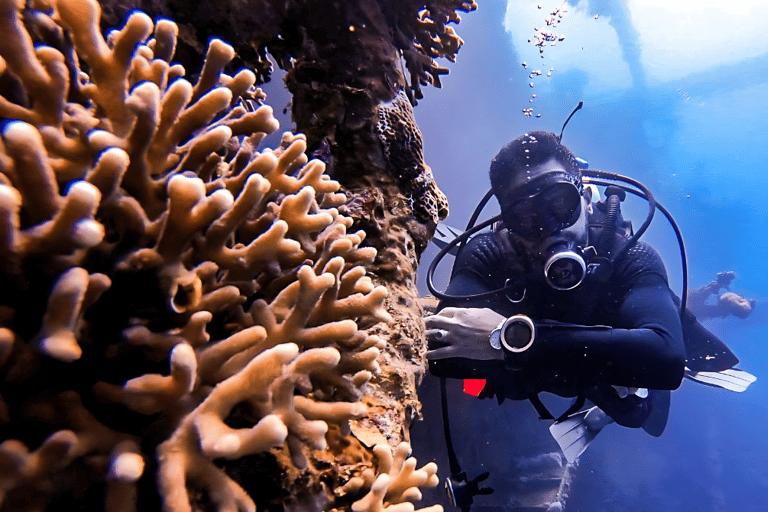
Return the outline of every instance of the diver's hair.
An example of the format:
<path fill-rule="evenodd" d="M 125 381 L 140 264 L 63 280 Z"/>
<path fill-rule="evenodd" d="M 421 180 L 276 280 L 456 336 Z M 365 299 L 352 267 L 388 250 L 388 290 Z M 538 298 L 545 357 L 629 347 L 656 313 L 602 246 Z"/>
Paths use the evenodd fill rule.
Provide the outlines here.
<path fill-rule="evenodd" d="M 492 188 L 496 197 L 500 198 L 515 175 L 522 172 L 527 168 L 536 166 L 544 163 L 553 157 L 562 164 L 566 172 L 579 176 L 581 175 L 580 169 L 573 153 L 561 143 L 559 137 L 553 133 L 541 131 L 534 131 L 515 138 L 504 146 L 491 162 L 489 174 Z"/>

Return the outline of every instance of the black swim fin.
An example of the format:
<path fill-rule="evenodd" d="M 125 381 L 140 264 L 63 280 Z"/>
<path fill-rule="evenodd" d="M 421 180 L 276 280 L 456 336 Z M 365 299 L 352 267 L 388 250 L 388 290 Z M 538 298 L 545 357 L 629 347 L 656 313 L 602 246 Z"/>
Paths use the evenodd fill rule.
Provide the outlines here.
<path fill-rule="evenodd" d="M 649 415 L 642 427 L 650 435 L 656 437 L 660 437 L 665 429 L 667 422 L 669 413 L 671 398 L 671 392 L 668 390 L 649 390 L 651 401 L 651 407 Z"/>
<path fill-rule="evenodd" d="M 568 463 L 572 463 L 576 461 L 603 428 L 614 420 L 598 407 L 594 407 L 574 413 L 562 421 L 553 423 L 549 428 L 552 435 L 560 447 Z"/>
<path fill-rule="evenodd" d="M 719 372 L 731 368 L 740 362 L 739 360 L 725 344 L 716 336 L 702 325 L 690 311 L 686 309 L 682 323 L 683 337 L 686 353 L 686 366 L 694 372 Z"/>
<path fill-rule="evenodd" d="M 442 249 L 449 244 L 454 241 L 457 237 L 463 233 L 463 231 L 441 222 L 436 226 L 433 238 L 430 240 L 440 249 Z M 456 256 L 458 249 L 455 245 L 449 252 L 452 255 Z"/>
<path fill-rule="evenodd" d="M 720 371 L 695 371 L 685 368 L 685 377 L 691 380 L 714 387 L 718 387 L 736 392 L 742 392 L 746 390 L 750 384 L 756 381 L 756 377 L 742 370 L 734 368 L 730 368 Z"/>

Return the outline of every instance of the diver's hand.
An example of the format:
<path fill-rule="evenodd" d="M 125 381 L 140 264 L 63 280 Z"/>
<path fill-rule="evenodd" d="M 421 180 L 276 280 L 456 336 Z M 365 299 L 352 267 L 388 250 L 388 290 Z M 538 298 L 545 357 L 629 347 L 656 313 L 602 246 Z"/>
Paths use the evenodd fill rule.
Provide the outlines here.
<path fill-rule="evenodd" d="M 447 307 L 437 314 L 425 318 L 426 334 L 429 350 L 427 354 L 430 370 L 434 375 L 457 378 L 483 378 L 503 370 L 504 354 L 502 350 L 493 348 L 490 342 L 490 333 L 506 318 L 488 308 L 465 308 Z"/>
<path fill-rule="evenodd" d="M 496 359 L 498 350 L 492 348 L 489 341 L 490 332 L 504 321 L 505 317 L 488 308 L 469 308 L 447 307 L 437 314 L 425 317 L 426 335 L 430 351 L 428 357 L 434 359 L 439 359 L 457 355 L 457 353 L 472 359 Z"/>

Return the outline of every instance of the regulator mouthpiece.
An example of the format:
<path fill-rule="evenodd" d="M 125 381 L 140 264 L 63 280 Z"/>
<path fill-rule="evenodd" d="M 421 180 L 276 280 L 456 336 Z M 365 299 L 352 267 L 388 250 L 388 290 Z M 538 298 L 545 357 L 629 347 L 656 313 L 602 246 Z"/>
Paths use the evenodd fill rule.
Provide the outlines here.
<path fill-rule="evenodd" d="M 587 273 L 587 266 L 583 257 L 574 245 L 563 242 L 555 245 L 549 250 L 549 255 L 544 268 L 545 277 L 548 284 L 553 288 L 561 291 L 574 289 L 582 283 Z"/>

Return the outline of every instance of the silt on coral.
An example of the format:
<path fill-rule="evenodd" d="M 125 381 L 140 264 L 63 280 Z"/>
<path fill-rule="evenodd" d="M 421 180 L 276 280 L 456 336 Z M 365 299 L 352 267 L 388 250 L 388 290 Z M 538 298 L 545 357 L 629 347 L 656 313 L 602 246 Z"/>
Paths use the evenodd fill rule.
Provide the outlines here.
<path fill-rule="evenodd" d="M 376 255 L 338 208 L 346 201 L 320 161 L 307 161 L 305 138 L 286 133 L 279 148 L 258 150 L 262 138 L 279 128 L 250 70 L 230 76 L 222 71 L 235 54 L 227 44 L 213 39 L 197 83 L 186 81 L 184 69 L 171 63 L 179 27 L 169 20 L 154 22 L 138 10 L 105 39 L 98 33 L 99 7 L 94 0 L 0 0 L 0 116 L 7 119 L 0 142 L 0 360 L 2 372 L 0 415 L 5 440 L 0 446 L 0 510 L 36 510 L 65 503 L 127 511 L 152 502 L 156 487 L 165 511 L 252 509 L 275 498 L 254 495 L 252 482 L 223 462 L 269 452 L 285 473 L 286 489 L 308 479 L 332 500 L 333 474 L 313 466 L 321 450 L 332 461 L 341 436 L 349 434 L 348 420 L 368 414 L 362 398 L 368 381 L 379 371 L 377 358 L 385 342 L 363 330 L 391 319 L 385 308 L 386 289 L 373 285 L 364 268 Z M 415 497 L 412 492 L 388 499 L 393 502 Z M 258 104 L 253 112 L 242 104 Z"/>

